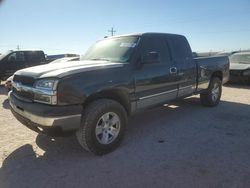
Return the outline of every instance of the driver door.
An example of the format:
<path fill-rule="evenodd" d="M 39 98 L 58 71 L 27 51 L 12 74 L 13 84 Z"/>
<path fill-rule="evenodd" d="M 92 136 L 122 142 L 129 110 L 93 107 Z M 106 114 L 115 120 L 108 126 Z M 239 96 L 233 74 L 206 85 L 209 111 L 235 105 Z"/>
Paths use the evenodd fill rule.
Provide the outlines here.
<path fill-rule="evenodd" d="M 167 41 L 164 36 L 154 36 L 152 37 L 148 37 L 142 38 L 140 51 L 141 57 L 145 57 L 148 54 L 154 52 L 158 53 L 159 60 L 154 63 L 148 63 L 140 62 L 143 64 L 141 68 L 136 70 L 135 77 L 136 88 L 135 89 L 135 93 L 138 100 L 137 104 L 137 108 L 143 108 L 166 102 L 177 98 L 178 89 L 178 82 L 176 66 L 172 60 L 170 52 Z"/>

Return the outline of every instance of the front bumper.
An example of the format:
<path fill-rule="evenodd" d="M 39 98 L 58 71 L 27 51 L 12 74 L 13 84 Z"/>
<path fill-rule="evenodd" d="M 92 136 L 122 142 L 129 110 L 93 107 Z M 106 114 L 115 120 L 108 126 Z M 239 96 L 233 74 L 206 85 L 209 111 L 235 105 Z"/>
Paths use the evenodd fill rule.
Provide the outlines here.
<path fill-rule="evenodd" d="M 52 106 L 44 104 L 26 102 L 19 99 L 10 91 L 9 94 L 9 100 L 12 112 L 15 117 L 23 124 L 34 131 L 44 133 L 49 135 L 54 136 L 60 135 L 60 133 L 73 132 L 79 128 L 81 119 L 82 107 L 81 105 L 63 106 Z"/>

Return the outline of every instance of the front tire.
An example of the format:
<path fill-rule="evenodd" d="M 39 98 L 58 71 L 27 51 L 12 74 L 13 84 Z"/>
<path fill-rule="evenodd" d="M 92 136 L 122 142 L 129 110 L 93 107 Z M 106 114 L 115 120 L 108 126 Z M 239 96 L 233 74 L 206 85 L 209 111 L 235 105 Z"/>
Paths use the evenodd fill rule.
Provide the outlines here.
<path fill-rule="evenodd" d="M 84 111 L 82 115 L 82 119 L 80 128 L 76 133 L 77 140 L 84 149 L 88 151 L 97 155 L 102 155 L 110 152 L 117 148 L 120 144 L 124 135 L 127 122 L 127 114 L 125 110 L 122 105 L 117 102 L 113 100 L 107 99 L 100 99 L 93 102 L 88 105 Z"/>
<path fill-rule="evenodd" d="M 205 106 L 209 106 L 211 107 L 215 106 L 219 104 L 222 92 L 222 83 L 221 79 L 217 77 L 213 77 L 210 82 L 209 86 L 206 92 L 201 94 L 200 93 L 200 98 L 201 104 Z"/>

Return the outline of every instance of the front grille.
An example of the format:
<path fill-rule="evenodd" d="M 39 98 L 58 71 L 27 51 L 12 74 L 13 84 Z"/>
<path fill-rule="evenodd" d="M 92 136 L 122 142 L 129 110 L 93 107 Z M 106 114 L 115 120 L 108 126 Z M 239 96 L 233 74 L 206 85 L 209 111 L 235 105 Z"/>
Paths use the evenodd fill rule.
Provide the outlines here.
<path fill-rule="evenodd" d="M 18 75 L 14 75 L 13 81 L 16 82 L 18 82 L 22 84 L 22 85 L 31 86 L 32 87 L 35 81 L 35 79 L 31 77 Z"/>
<path fill-rule="evenodd" d="M 14 86 L 13 89 L 12 89 L 15 96 L 16 96 L 26 99 L 30 101 L 33 101 L 34 97 L 34 94 L 26 91 L 21 90 L 23 91 L 18 91 Z"/>
<path fill-rule="evenodd" d="M 19 83 L 26 86 L 33 87 L 35 80 L 34 78 L 26 76 L 18 75 L 14 75 L 13 81 L 16 83 Z M 34 94 L 33 93 L 22 90 L 17 90 L 14 86 L 13 89 L 13 94 L 18 97 L 25 100 L 33 101 L 34 97 Z"/>
<path fill-rule="evenodd" d="M 242 71 L 238 70 L 230 70 L 230 75 L 235 76 L 241 76 L 242 75 Z"/>

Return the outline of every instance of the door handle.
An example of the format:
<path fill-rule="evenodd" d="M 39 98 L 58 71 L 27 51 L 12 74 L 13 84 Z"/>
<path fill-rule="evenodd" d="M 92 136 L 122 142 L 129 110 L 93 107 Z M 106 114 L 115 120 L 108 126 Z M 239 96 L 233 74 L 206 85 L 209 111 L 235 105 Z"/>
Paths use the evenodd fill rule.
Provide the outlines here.
<path fill-rule="evenodd" d="M 170 70 L 170 74 L 176 74 L 177 72 L 177 68 L 175 67 L 171 67 Z"/>

